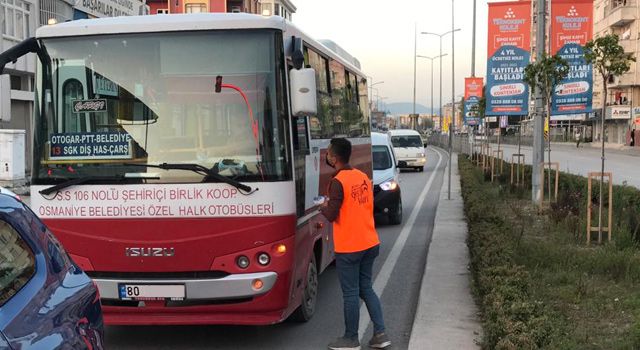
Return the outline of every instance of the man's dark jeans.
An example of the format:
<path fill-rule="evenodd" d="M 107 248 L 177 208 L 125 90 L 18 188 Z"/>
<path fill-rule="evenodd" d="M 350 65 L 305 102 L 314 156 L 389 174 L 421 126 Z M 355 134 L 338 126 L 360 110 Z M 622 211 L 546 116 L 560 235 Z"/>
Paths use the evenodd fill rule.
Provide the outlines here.
<path fill-rule="evenodd" d="M 379 253 L 379 245 L 360 252 L 350 253 L 336 253 L 336 265 L 343 294 L 345 327 L 345 337 L 353 339 L 358 339 L 359 316 L 359 297 L 363 299 L 365 303 L 374 326 L 374 334 L 384 332 L 385 328 L 383 318 L 381 305 L 378 297 L 375 293 L 372 287 L 372 270 L 374 261 Z"/>

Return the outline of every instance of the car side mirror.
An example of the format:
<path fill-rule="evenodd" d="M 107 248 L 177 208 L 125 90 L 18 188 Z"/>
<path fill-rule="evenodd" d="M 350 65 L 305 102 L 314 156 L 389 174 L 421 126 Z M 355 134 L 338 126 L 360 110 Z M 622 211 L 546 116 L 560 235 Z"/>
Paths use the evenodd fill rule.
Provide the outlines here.
<path fill-rule="evenodd" d="M 405 161 L 398 161 L 397 166 L 399 168 L 403 168 L 407 167 L 407 162 Z"/>
<path fill-rule="evenodd" d="M 316 83 L 315 78 L 315 70 L 311 68 L 304 68 L 302 69 L 292 69 L 290 72 L 290 77 L 291 99 L 292 115 L 297 116 L 317 115 Z"/>

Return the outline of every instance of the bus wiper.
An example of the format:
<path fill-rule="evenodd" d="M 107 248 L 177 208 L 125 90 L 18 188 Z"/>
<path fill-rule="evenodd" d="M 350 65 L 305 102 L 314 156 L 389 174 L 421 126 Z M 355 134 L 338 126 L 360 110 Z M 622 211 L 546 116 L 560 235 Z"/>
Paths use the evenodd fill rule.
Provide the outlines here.
<path fill-rule="evenodd" d="M 44 195 L 48 195 L 52 193 L 57 192 L 65 188 L 96 181 L 115 181 L 113 180 L 122 181 L 130 178 L 124 175 L 119 175 L 117 176 L 87 176 L 75 178 L 66 181 L 39 191 L 40 194 Z"/>
<path fill-rule="evenodd" d="M 247 193 L 251 193 L 253 189 L 249 186 L 240 182 L 225 176 L 221 175 L 202 165 L 194 163 L 162 163 L 157 165 L 153 164 L 135 164 L 135 166 L 139 166 L 157 168 L 165 170 L 185 170 L 194 172 L 199 174 L 205 176 L 205 179 L 211 178 L 230 185 Z"/>

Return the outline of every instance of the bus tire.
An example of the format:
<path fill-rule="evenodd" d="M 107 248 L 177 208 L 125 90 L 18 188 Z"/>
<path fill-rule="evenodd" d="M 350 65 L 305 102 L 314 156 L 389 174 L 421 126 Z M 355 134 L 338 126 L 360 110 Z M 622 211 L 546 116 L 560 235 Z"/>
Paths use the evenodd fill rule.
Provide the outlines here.
<path fill-rule="evenodd" d="M 298 322 L 307 322 L 312 318 L 315 312 L 318 292 L 318 272 L 316 263 L 315 254 L 312 255 L 308 265 L 303 296 L 301 304 L 294 312 L 291 316 L 291 320 Z"/>

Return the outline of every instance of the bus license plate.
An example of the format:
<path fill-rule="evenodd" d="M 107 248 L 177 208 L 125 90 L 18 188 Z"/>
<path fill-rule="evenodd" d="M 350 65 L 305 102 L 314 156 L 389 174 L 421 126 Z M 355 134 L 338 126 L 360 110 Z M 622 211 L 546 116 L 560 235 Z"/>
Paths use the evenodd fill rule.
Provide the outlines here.
<path fill-rule="evenodd" d="M 132 300 L 136 299 L 145 300 L 165 300 L 163 299 L 182 300 L 185 298 L 185 285 L 150 285 L 128 284 L 119 284 L 119 295 L 121 300 Z"/>

